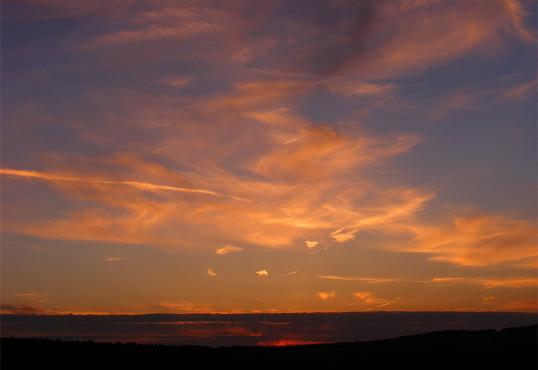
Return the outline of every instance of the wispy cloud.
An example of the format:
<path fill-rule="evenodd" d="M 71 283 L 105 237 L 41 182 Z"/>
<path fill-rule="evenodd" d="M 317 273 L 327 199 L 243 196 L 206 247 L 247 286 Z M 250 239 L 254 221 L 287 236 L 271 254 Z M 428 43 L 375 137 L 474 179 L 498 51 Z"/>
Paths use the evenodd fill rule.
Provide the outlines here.
<path fill-rule="evenodd" d="M 230 197 L 236 199 L 240 199 L 240 198 L 226 195 L 213 191 L 204 189 L 188 188 L 165 185 L 128 180 L 111 180 L 80 176 L 66 176 L 43 172 L 30 170 L 23 170 L 7 168 L 0 168 L 0 174 L 8 176 L 27 178 L 55 182 L 74 182 L 92 185 L 119 185 L 132 187 L 144 191 L 166 191 L 217 196 Z"/>
<path fill-rule="evenodd" d="M 538 287 L 538 277 L 508 277 L 502 278 L 480 277 L 438 277 L 432 279 L 432 283 L 453 284 L 464 284 L 479 285 L 485 289 L 502 288 L 513 288 Z"/>
<path fill-rule="evenodd" d="M 51 295 L 50 294 L 35 292 L 22 292 L 20 293 L 15 293 L 13 296 L 19 299 L 26 300 L 24 301 L 30 302 L 37 303 L 35 304 L 46 302 Z"/>
<path fill-rule="evenodd" d="M 24 314 L 26 315 L 31 314 L 44 314 L 49 312 L 42 309 L 31 305 L 21 304 L 2 304 L 0 307 L 0 314 Z"/>
<path fill-rule="evenodd" d="M 127 257 L 111 256 L 104 258 L 105 263 L 106 262 L 115 262 L 122 261 L 127 259 Z"/>
<path fill-rule="evenodd" d="M 248 250 L 254 264 L 241 267 L 255 278 L 252 267 L 275 261 L 267 285 L 298 272 L 281 273 L 291 266 L 307 271 L 301 263 L 283 265 L 294 251 L 313 260 L 327 252 L 317 271 L 290 279 L 289 290 L 305 278 L 331 285 L 356 285 L 418 282 L 402 274 L 400 278 L 323 274 L 319 271 L 354 271 L 345 259 L 341 270 L 329 269 L 333 252 L 345 253 L 368 243 L 361 251 L 376 261 L 380 253 L 369 254 L 369 248 L 380 248 L 396 260 L 412 259 L 424 264 L 443 262 L 446 275 L 425 281 L 429 284 L 470 284 L 469 289 L 519 289 L 519 294 L 537 285 L 524 275 L 537 266 L 536 225 L 523 201 L 508 204 L 510 197 L 523 197 L 504 184 L 506 174 L 521 171 L 525 145 L 503 154 L 503 163 L 519 163 L 495 174 L 500 186 L 489 187 L 490 176 L 482 176 L 483 195 L 456 194 L 437 176 L 428 176 L 439 155 L 443 155 L 443 169 L 458 168 L 463 186 L 466 180 L 459 155 L 453 158 L 442 151 L 454 135 L 470 140 L 465 119 L 456 125 L 424 129 L 425 121 L 488 106 L 496 116 L 500 108 L 520 109 L 536 91 L 536 81 L 522 66 L 533 58 L 536 40 L 532 6 L 517 0 L 391 1 L 328 1 L 318 8 L 299 3 L 293 12 L 285 2 L 256 2 L 246 7 L 232 2 L 189 2 L 151 1 L 143 6 L 129 1 L 85 1 L 23 0 L 19 6 L 6 8 L 8 50 L 13 60 L 29 60 L 10 74 L 19 88 L 6 93 L 11 105 L 5 126 L 6 168 L 2 168 L 3 232 L 32 237 L 40 245 L 46 239 L 88 241 L 107 249 L 107 243 L 140 244 L 133 248 L 181 249 L 226 263 L 241 263 L 242 258 L 217 257 Z M 368 309 L 390 305 L 394 300 L 363 291 L 338 298 Z M 166 312 L 215 312 L 217 307 L 170 300 L 152 308 Z M 18 27 L 39 19 L 44 35 L 30 44 L 16 36 Z M 63 26 L 91 24 L 91 28 L 76 26 L 66 39 L 47 32 L 42 20 L 67 20 Z M 36 86 L 56 86 L 58 81 L 75 81 L 84 74 L 84 84 L 69 84 L 69 95 L 59 86 L 28 99 L 16 91 L 34 91 Z M 496 130 L 500 125 L 473 119 L 473 128 Z M 520 125 L 514 133 L 495 136 L 517 141 L 526 128 Z M 39 50 L 52 48 L 46 67 L 39 63 Z M 217 276 L 207 260 L 198 278 Z M 473 277 L 472 271 L 488 266 L 492 277 Z M 110 249 L 103 261 L 113 263 L 123 260 Z M 408 106 L 427 106 L 425 115 L 406 111 Z M 529 185 L 518 175 L 511 180 L 518 189 Z M 492 66 L 470 77 L 469 73 L 483 63 Z M 258 252 L 283 257 L 258 261 Z M 491 153 L 484 144 L 475 142 L 477 153 Z M 11 297 L 16 300 L 39 299 L 31 294 Z M 485 154 L 477 163 L 496 161 Z M 254 271 L 260 278 L 269 276 L 267 270 Z M 450 277 L 463 270 L 469 277 Z M 34 307 L 10 307 L 30 312 Z M 506 301 L 495 291 L 500 306 Z M 523 64 L 505 62 L 522 59 Z M 479 207 L 491 213 L 473 211 Z"/>
<path fill-rule="evenodd" d="M 164 83 L 172 87 L 179 89 L 185 87 L 191 83 L 192 79 L 192 78 L 183 76 L 185 77 L 171 77 L 163 80 Z"/>
<path fill-rule="evenodd" d="M 374 96 L 385 95 L 394 91 L 397 87 L 393 84 L 387 83 L 371 83 L 367 82 L 359 83 L 354 83 L 347 81 L 337 81 L 329 85 L 329 90 L 335 93 L 345 96 Z"/>
<path fill-rule="evenodd" d="M 240 247 L 232 245 L 226 245 L 222 247 L 215 250 L 215 253 L 218 255 L 226 255 L 232 253 L 236 253 L 241 251 L 244 250 Z"/>
<path fill-rule="evenodd" d="M 298 273 L 299 271 L 297 270 L 293 270 L 295 271 L 288 272 L 281 275 L 283 277 L 294 275 Z"/>
<path fill-rule="evenodd" d="M 526 220 L 520 220 L 498 215 L 482 214 L 455 218 L 451 224 L 434 226 L 420 225 L 404 225 L 401 231 L 407 231 L 415 235 L 412 243 L 403 243 L 395 249 L 433 254 L 431 261 L 448 262 L 468 266 L 484 266 L 505 263 L 512 263 L 516 264 L 520 261 L 538 257 L 536 242 L 537 229 L 532 223 Z"/>
<path fill-rule="evenodd" d="M 362 303 L 369 306 L 373 306 L 376 308 L 381 308 L 389 305 L 395 302 L 395 300 L 391 300 L 375 296 L 372 292 L 366 291 L 359 291 L 361 292 L 357 292 L 353 293 L 353 296 L 358 299 Z"/>
<path fill-rule="evenodd" d="M 331 275 L 330 275 L 318 275 L 317 278 L 322 279 L 328 280 L 347 281 L 355 281 L 367 283 L 387 283 L 396 282 L 400 279 L 388 278 L 366 277 L 356 276 Z"/>
<path fill-rule="evenodd" d="M 287 141 L 282 142 L 282 145 L 286 145 L 301 139 L 301 137 L 297 137 L 289 140 L 285 140 Z"/>
<path fill-rule="evenodd" d="M 502 100 L 514 101 L 519 100 L 537 93 L 538 84 L 537 86 L 538 81 L 536 78 L 532 80 L 525 82 L 506 88 L 501 91 L 500 98 Z"/>

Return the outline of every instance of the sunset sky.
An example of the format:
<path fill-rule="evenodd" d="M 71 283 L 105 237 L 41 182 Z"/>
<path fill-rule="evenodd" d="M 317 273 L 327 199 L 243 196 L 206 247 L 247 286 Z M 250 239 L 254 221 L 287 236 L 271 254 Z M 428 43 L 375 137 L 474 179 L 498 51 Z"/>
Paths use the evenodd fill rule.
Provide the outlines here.
<path fill-rule="evenodd" d="M 80 0 L 3 0 L 2 5 L 1 301 L 3 313 L 81 313 L 391 311 L 537 311 L 538 285 L 536 142 L 537 92 L 537 25 L 535 0 L 264 1 Z"/>

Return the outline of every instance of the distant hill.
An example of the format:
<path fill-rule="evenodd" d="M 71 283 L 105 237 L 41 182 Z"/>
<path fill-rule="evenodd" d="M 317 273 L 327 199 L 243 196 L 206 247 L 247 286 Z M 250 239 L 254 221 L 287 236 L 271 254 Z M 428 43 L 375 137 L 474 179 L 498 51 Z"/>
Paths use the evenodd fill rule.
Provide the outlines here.
<path fill-rule="evenodd" d="M 276 347 L 222 347 L 151 345 L 128 343 L 101 343 L 89 341 L 70 341 L 24 338 L 2 338 L 0 342 L 2 369 L 78 369 L 82 368 L 101 369 L 126 369 L 137 368 L 160 369 L 194 369 L 203 366 L 215 366 L 229 368 L 288 368 L 295 367 L 302 369 L 312 366 L 334 369 L 474 369 L 537 369 L 538 325 L 499 330 L 459 331 L 443 331 L 375 341 Z"/>

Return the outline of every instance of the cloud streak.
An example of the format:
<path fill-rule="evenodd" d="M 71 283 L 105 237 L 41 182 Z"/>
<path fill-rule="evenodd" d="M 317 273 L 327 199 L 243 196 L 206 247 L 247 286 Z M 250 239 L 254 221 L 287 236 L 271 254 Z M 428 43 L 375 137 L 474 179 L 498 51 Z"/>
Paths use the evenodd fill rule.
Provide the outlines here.
<path fill-rule="evenodd" d="M 390 283 L 400 281 L 400 279 L 388 278 L 363 277 L 357 276 L 353 276 L 331 275 L 320 275 L 316 278 L 327 280 L 344 281 L 351 281 L 369 283 L 377 284 L 378 283 Z"/>
<path fill-rule="evenodd" d="M 43 172 L 30 170 L 23 170 L 7 168 L 0 168 L 0 174 L 8 176 L 41 180 L 53 182 L 73 182 L 91 185 L 120 185 L 132 187 L 144 191 L 166 191 L 184 193 L 208 195 L 222 197 L 227 197 L 238 200 L 245 200 L 238 197 L 221 194 L 217 192 L 205 189 L 187 188 L 143 182 L 127 180 L 109 180 L 96 178 L 75 176 L 66 176 Z"/>
<path fill-rule="evenodd" d="M 215 250 L 215 253 L 218 255 L 226 255 L 232 253 L 236 253 L 241 251 L 244 250 L 240 247 L 235 246 L 231 245 L 226 245 L 223 247 L 219 248 Z"/>

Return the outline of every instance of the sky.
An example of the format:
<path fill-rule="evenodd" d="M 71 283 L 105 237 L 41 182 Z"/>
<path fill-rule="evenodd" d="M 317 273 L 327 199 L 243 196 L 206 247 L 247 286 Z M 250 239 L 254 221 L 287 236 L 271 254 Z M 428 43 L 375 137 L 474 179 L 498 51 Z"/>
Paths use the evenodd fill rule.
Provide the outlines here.
<path fill-rule="evenodd" d="M 2 2 L 1 249 L 1 300 L 3 313 L 192 313 L 399 311 L 536 311 L 538 307 L 538 251 L 536 244 L 537 5 L 533 0 L 265 1 L 71 0 L 6 0 Z"/>

